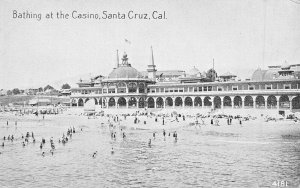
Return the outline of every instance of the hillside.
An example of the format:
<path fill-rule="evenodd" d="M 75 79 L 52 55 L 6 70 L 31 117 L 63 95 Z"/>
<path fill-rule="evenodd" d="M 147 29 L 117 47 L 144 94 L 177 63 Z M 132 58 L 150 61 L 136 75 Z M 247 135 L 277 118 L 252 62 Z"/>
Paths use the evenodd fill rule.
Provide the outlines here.
<path fill-rule="evenodd" d="M 69 98 L 66 98 L 54 96 L 44 96 L 26 95 L 17 95 L 13 96 L 1 96 L 0 99 L 0 105 L 7 105 L 11 103 L 11 104 L 18 105 L 23 105 L 25 101 L 25 104 L 28 104 L 28 101 L 32 99 L 49 99 L 54 104 L 62 103 L 64 102 L 68 102 L 69 100 Z"/>

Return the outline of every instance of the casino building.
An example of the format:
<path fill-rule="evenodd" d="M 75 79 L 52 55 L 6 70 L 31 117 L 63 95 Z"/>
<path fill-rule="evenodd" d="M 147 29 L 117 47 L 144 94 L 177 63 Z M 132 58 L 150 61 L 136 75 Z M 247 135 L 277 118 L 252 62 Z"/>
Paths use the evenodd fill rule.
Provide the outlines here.
<path fill-rule="evenodd" d="M 235 75 L 228 72 L 222 75 L 218 75 L 213 68 L 205 72 L 199 70 L 195 67 L 188 71 L 176 70 L 158 71 L 154 62 L 153 51 L 151 47 L 151 61 L 146 71 L 141 72 L 132 67 L 125 52 L 120 63 L 118 53 L 116 66 L 107 77 L 101 76 L 94 77 L 89 80 L 80 80 L 77 88 L 71 88 L 71 106 L 82 107 L 87 101 L 91 100 L 101 108 L 198 108 L 221 109 L 229 108 L 246 109 L 268 109 L 300 111 L 300 64 L 296 64 L 290 65 L 286 63 L 280 66 L 269 66 L 267 70 L 258 69 L 253 73 L 252 78 L 244 81 L 238 80 Z"/>

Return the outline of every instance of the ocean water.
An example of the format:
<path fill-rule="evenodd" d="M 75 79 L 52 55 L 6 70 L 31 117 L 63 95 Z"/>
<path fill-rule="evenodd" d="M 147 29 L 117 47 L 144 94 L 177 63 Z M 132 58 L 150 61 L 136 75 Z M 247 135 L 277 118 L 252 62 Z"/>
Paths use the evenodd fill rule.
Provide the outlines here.
<path fill-rule="evenodd" d="M 273 187 L 274 181 L 285 181 L 289 187 L 298 187 L 300 183 L 300 125 L 292 122 L 268 123 L 245 123 L 242 127 L 238 125 L 224 126 L 217 127 L 208 125 L 200 127 L 183 126 L 179 128 L 166 130 L 167 134 L 164 138 L 161 130 L 143 130 L 125 129 L 126 139 L 122 138 L 120 128 L 116 128 L 116 140 L 112 139 L 106 118 L 88 119 L 82 116 L 47 116 L 43 121 L 41 117 L 19 118 L 16 127 L 12 116 L 7 127 L 6 123 L 7 117 L 0 117 L 0 144 L 5 143 L 4 149 L 0 145 L 0 187 Z M 66 133 L 68 128 L 74 126 L 77 131 L 65 146 L 57 141 Z M 27 132 L 34 132 L 37 143 L 32 143 L 32 138 L 23 148 L 21 136 Z M 56 147 L 53 157 L 50 151 L 50 141 L 52 136 Z M 3 137 L 14 134 L 15 141 L 3 141 Z M 46 139 L 45 147 L 41 150 L 39 146 L 42 138 Z M 176 130 L 179 137 L 176 142 L 172 134 Z M 147 146 L 150 138 L 152 142 L 151 147 Z M 97 151 L 97 155 L 93 159 L 92 154 Z M 154 140 L 152 132 L 157 132 Z M 114 153 L 110 153 L 113 147 Z M 41 156 L 44 150 L 45 156 Z"/>

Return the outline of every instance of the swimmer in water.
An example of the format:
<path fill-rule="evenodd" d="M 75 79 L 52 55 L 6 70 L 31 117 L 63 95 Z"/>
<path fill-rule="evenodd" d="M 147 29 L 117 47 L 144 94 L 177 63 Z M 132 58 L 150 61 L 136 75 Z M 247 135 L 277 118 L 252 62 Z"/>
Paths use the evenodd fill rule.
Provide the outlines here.
<path fill-rule="evenodd" d="M 112 154 L 114 154 L 114 148 L 112 146 L 111 153 Z"/>
<path fill-rule="evenodd" d="M 2 147 L 4 147 L 4 141 L 2 144 Z"/>
<path fill-rule="evenodd" d="M 25 143 L 24 142 L 22 143 L 23 147 L 25 147 Z"/>
<path fill-rule="evenodd" d="M 92 156 L 94 159 L 96 157 L 97 153 L 97 151 L 95 151 Z"/>
<path fill-rule="evenodd" d="M 148 146 L 151 147 L 151 139 L 149 139 Z"/>
<path fill-rule="evenodd" d="M 45 156 L 45 152 L 42 152 L 42 156 L 44 157 Z"/>
<path fill-rule="evenodd" d="M 42 142 L 40 145 L 40 149 L 44 148 L 43 147 Z"/>

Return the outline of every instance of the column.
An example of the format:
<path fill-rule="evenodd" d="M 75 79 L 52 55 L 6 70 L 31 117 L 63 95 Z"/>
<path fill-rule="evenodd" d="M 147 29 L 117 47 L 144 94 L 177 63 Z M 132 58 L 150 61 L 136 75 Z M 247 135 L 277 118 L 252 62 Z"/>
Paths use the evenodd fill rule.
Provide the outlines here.
<path fill-rule="evenodd" d="M 214 99 L 211 97 L 210 96 L 211 100 L 212 106 L 210 107 L 214 109 L 215 105 L 214 107 Z"/>
<path fill-rule="evenodd" d="M 119 108 L 118 103 L 118 98 L 119 100 L 118 96 L 115 100 L 115 108 Z"/>
<path fill-rule="evenodd" d="M 128 110 L 129 106 L 129 99 L 127 98 L 125 98 L 126 102 L 126 107 Z"/>
<path fill-rule="evenodd" d="M 256 106 L 256 96 L 251 96 L 253 100 L 253 107 L 255 110 Z"/>
<path fill-rule="evenodd" d="M 203 97 L 199 97 L 201 98 L 201 107 L 203 110 L 204 106 L 204 98 Z"/>
<path fill-rule="evenodd" d="M 162 97 L 163 101 L 163 108 L 165 108 L 165 104 L 167 102 L 165 100 L 167 99 L 163 98 Z"/>
<path fill-rule="evenodd" d="M 223 105 L 224 99 L 225 98 L 220 96 L 221 102 L 221 109 L 225 108 L 224 107 L 224 103 Z"/>
<path fill-rule="evenodd" d="M 245 100 L 245 96 L 241 96 L 242 104 L 242 109 L 244 109 L 244 108 L 245 104 L 244 106 Z"/>
<path fill-rule="evenodd" d="M 191 97 L 192 99 L 192 107 L 194 108 L 195 107 L 194 104 L 195 97 Z"/>
<path fill-rule="evenodd" d="M 185 96 L 184 98 L 183 96 L 182 101 L 183 108 L 185 108 Z"/>
<path fill-rule="evenodd" d="M 277 110 L 281 109 L 280 108 L 280 103 L 279 102 L 280 96 L 274 96 L 276 97 L 277 105 Z M 277 83 L 277 85 L 278 85 L 278 84 Z"/>
<path fill-rule="evenodd" d="M 267 99 L 268 97 L 267 96 L 263 96 L 265 101 L 265 108 L 266 110 L 268 108 L 267 103 L 268 105 Z"/>
<path fill-rule="evenodd" d="M 290 105 L 290 110 L 292 110 L 292 101 L 295 96 L 288 96 Z"/>
<path fill-rule="evenodd" d="M 153 98 L 154 100 L 154 108 L 157 108 L 157 106 L 156 102 L 157 98 Z"/>
<path fill-rule="evenodd" d="M 172 98 L 173 102 L 173 108 L 175 108 L 175 98 Z"/>
<path fill-rule="evenodd" d="M 234 97 L 230 96 L 231 100 L 231 106 L 233 110 L 234 107 Z"/>

